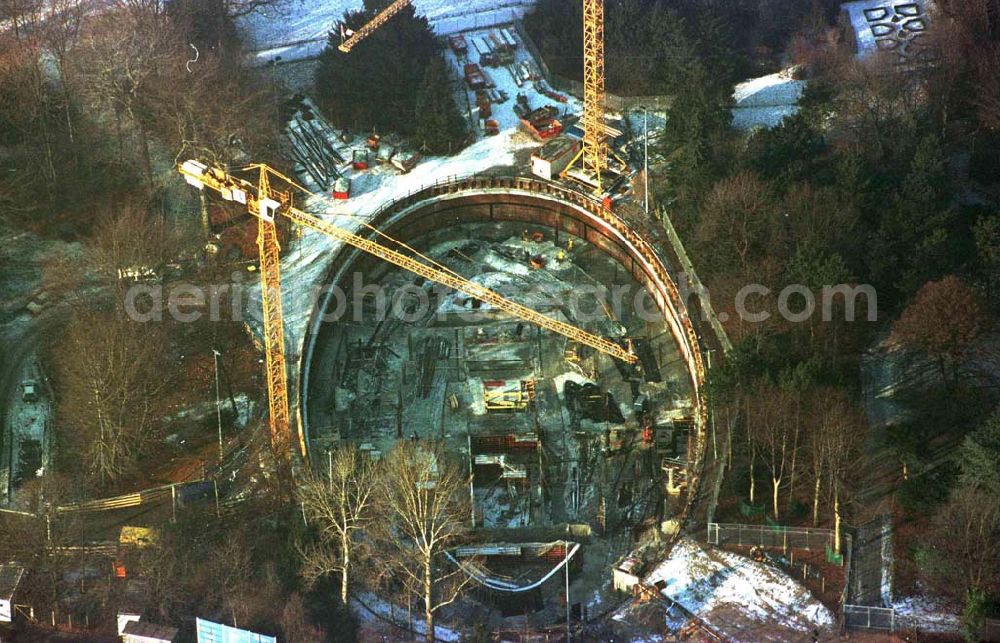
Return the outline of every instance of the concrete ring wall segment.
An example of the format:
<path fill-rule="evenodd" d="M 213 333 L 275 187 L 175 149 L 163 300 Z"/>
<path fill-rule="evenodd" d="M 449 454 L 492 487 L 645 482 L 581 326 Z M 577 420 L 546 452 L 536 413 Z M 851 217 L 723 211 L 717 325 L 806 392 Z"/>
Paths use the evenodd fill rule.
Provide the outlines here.
<path fill-rule="evenodd" d="M 677 287 L 658 252 L 626 223 L 588 196 L 553 183 L 524 177 L 472 176 L 439 182 L 396 200 L 375 213 L 370 220 L 372 226 L 394 237 L 410 240 L 447 224 L 458 211 L 466 222 L 507 221 L 541 225 L 585 239 L 629 269 L 635 279 L 644 285 L 668 321 L 673 336 L 685 361 L 692 386 L 697 433 L 688 503 L 695 497 L 697 479 L 704 459 L 707 423 L 707 407 L 703 393 L 706 375 L 700 341 Z M 317 312 L 324 310 L 328 302 L 324 299 L 314 312 L 303 341 L 298 381 L 300 426 L 309 444 L 308 405 L 310 367 L 320 321 Z M 339 250 L 331 265 L 326 283 L 339 283 L 350 270 L 380 261 L 346 245 Z"/>

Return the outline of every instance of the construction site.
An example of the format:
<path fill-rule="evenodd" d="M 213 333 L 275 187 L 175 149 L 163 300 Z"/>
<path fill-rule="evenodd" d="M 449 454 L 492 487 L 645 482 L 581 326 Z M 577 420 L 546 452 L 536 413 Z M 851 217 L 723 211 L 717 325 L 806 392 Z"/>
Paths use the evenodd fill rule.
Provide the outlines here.
<path fill-rule="evenodd" d="M 752 0 L 725 7 L 696 0 L 464 0 L 261 0 L 126 2 L 7 2 L 0 12 L 0 261 L 0 392 L 0 639 L 143 643 L 427 641 L 806 641 L 879 640 L 1000 640 L 1000 504 L 1000 377 L 995 355 L 1000 245 L 997 19 L 979 0 L 822 2 Z"/>
<path fill-rule="evenodd" d="M 399 441 L 442 444 L 468 474 L 470 541 L 448 554 L 478 584 L 475 599 L 494 610 L 498 626 L 541 627 L 590 616 L 615 605 L 608 569 L 642 538 L 659 542 L 677 537 L 688 511 L 705 444 L 702 350 L 665 255 L 631 227 L 615 208 L 641 212 L 631 193 L 635 170 L 622 159 L 639 150 L 607 117 L 603 106 L 603 3 L 585 2 L 585 92 L 582 103 L 550 88 L 513 23 L 448 35 L 446 57 L 456 78 L 456 99 L 479 141 L 450 160 L 427 159 L 392 136 L 356 137 L 330 126 L 306 95 L 298 94 L 285 110 L 298 178 L 258 165 L 238 175 L 191 160 L 179 167 L 187 182 L 245 206 L 259 220 L 264 348 L 266 354 L 272 440 L 301 462 L 321 472 L 332 452 L 349 443 L 378 461 Z M 275 224 L 283 215 L 304 232 L 287 257 L 278 258 Z M 343 54 L 410 3 L 400 0 L 343 41 Z M 324 292 L 311 310 L 286 293 L 312 283 L 321 284 Z"/>
<path fill-rule="evenodd" d="M 334 270 L 340 274 L 364 273 L 367 290 L 386 298 L 381 307 L 374 296 L 362 298 L 350 282 L 340 283 L 347 301 L 361 302 L 360 315 L 318 324 L 308 352 L 308 379 L 303 381 L 303 421 L 321 467 L 323 450 L 349 440 L 377 457 L 398 440 L 444 440 L 450 453 L 461 454 L 472 474 L 473 513 L 468 521 L 488 534 L 485 545 L 515 546 L 544 534 L 555 539 L 574 525 L 609 539 L 595 558 L 584 555 L 588 575 L 599 585 L 611 560 L 630 545 L 632 528 L 658 529 L 679 515 L 694 415 L 690 377 L 665 320 L 647 321 L 627 307 L 615 318 L 601 284 L 640 296 L 653 311 L 648 295 L 625 267 L 580 236 L 540 225 L 529 208 L 508 205 L 511 214 L 519 208 L 533 221 L 471 222 L 497 208 L 493 204 L 468 204 L 445 212 L 412 216 L 426 232 L 406 235 L 409 244 L 436 262 L 550 317 L 578 325 L 581 311 L 603 317 L 587 324 L 589 329 L 633 347 L 640 359 L 632 365 L 484 306 L 460 294 L 440 292 L 413 275 L 386 265 L 347 256 Z M 519 577 L 518 566 L 500 555 L 492 571 L 503 577 Z"/>

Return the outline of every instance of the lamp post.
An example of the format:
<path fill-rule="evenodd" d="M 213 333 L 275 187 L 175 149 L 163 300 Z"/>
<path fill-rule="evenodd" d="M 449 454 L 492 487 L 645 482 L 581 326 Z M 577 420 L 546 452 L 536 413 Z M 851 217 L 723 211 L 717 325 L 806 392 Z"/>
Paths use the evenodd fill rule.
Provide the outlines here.
<path fill-rule="evenodd" d="M 219 455 L 219 461 L 221 464 L 223 457 L 223 439 L 222 432 L 221 409 L 221 403 L 219 377 L 218 363 L 218 359 L 222 354 L 214 348 L 212 349 L 214 362 L 215 378 L 215 386 L 216 398 L 218 435 Z"/>

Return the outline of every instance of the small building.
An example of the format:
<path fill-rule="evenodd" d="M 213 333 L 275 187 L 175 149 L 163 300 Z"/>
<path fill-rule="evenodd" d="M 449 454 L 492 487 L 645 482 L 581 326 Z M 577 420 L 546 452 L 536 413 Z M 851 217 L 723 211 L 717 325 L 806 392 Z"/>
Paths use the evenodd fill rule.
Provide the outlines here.
<path fill-rule="evenodd" d="M 547 142 L 531 155 L 531 173 L 546 180 L 553 180 L 572 160 L 579 149 L 579 141 L 565 136 L 559 136 Z"/>
<path fill-rule="evenodd" d="M 14 597 L 24 573 L 24 567 L 15 563 L 0 564 L 0 622 L 9 623 L 13 621 L 13 611 Z"/>
<path fill-rule="evenodd" d="M 638 558 L 630 556 L 622 560 L 613 570 L 613 586 L 615 590 L 628 593 L 632 593 L 634 589 L 639 583 L 640 579 L 639 575 L 642 570 L 641 562 Z"/>
<path fill-rule="evenodd" d="M 173 643 L 178 631 L 177 628 L 140 621 L 129 621 L 125 626 L 122 632 L 122 638 L 125 643 Z"/>

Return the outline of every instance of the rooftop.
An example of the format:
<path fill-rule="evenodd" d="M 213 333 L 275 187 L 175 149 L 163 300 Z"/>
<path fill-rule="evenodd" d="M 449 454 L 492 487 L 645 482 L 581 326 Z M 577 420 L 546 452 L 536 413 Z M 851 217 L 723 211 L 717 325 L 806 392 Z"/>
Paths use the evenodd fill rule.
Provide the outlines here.
<path fill-rule="evenodd" d="M 172 641 L 178 632 L 177 628 L 140 621 L 129 621 L 125 626 L 123 630 L 123 634 L 167 641 Z"/>

